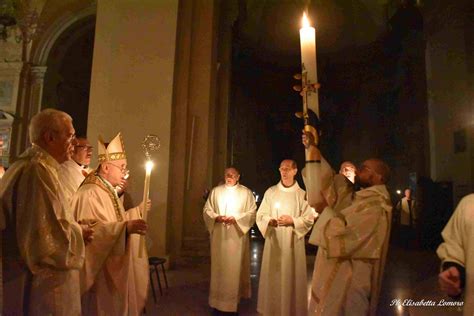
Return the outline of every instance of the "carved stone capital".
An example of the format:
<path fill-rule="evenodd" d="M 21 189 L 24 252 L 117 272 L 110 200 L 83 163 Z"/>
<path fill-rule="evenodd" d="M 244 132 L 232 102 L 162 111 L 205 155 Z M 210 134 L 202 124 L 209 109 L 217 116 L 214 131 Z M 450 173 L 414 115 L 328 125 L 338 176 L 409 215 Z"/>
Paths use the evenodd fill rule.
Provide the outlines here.
<path fill-rule="evenodd" d="M 30 78 L 33 84 L 36 83 L 42 83 L 44 79 L 45 73 L 47 69 L 47 67 L 45 66 L 32 66 L 30 69 Z"/>

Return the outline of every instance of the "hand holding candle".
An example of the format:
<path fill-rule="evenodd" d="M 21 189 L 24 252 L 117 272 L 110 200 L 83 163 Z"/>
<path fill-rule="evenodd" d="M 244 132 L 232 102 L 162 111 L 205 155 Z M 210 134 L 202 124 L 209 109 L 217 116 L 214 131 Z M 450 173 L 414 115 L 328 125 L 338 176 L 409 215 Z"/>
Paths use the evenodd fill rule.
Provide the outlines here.
<path fill-rule="evenodd" d="M 150 180 L 151 172 L 153 168 L 154 164 L 151 160 L 151 152 L 158 150 L 160 146 L 160 142 L 159 138 L 155 135 L 147 135 L 142 143 L 142 147 L 145 153 L 147 161 L 145 165 L 145 175 L 143 197 L 141 215 L 145 223 L 147 220 L 148 211 L 150 207 L 149 193 L 150 189 Z M 140 236 L 139 252 L 138 257 L 143 259 L 146 249 L 145 236 Z"/>
<path fill-rule="evenodd" d="M 234 218 L 235 213 L 236 197 L 235 197 L 233 192 L 228 192 L 226 196 L 225 213 L 225 217 L 224 224 L 228 230 L 230 226 L 236 223 L 235 216 Z"/>
<path fill-rule="evenodd" d="M 304 132 L 308 136 L 311 134 L 314 146 L 307 146 L 305 143 L 305 158 L 307 162 L 316 162 L 311 166 L 312 172 L 308 172 L 305 181 L 307 189 L 307 198 L 310 204 L 314 206 L 321 202 L 321 198 L 319 193 L 321 189 L 321 155 L 317 147 L 319 144 L 319 127 L 316 123 L 320 118 L 319 112 L 318 87 L 317 71 L 316 36 L 316 31 L 310 25 L 305 13 L 303 16 L 303 26 L 300 30 L 300 40 L 301 50 L 302 72 L 301 74 L 302 86 L 303 106 Z M 311 110 L 316 114 L 317 118 L 312 123 L 310 120 L 311 111 Z"/>
<path fill-rule="evenodd" d="M 292 216 L 288 215 L 284 214 L 286 215 L 281 215 L 278 219 L 278 226 L 292 226 L 294 223 Z"/>

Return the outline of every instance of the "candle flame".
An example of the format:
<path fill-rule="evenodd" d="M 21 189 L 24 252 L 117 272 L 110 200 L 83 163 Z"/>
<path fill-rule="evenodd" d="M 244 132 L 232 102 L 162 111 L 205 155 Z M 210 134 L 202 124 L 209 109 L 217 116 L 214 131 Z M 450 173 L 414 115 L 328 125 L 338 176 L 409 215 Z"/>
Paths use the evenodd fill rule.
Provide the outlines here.
<path fill-rule="evenodd" d="M 305 12 L 304 11 L 302 22 L 303 29 L 304 28 L 310 27 L 310 25 L 309 21 Z"/>
<path fill-rule="evenodd" d="M 275 203 L 275 208 L 278 209 L 280 208 L 280 203 L 278 202 Z"/>
<path fill-rule="evenodd" d="M 153 168 L 154 164 L 151 160 L 148 160 L 146 163 L 146 170 L 147 172 L 151 172 L 152 168 Z"/>

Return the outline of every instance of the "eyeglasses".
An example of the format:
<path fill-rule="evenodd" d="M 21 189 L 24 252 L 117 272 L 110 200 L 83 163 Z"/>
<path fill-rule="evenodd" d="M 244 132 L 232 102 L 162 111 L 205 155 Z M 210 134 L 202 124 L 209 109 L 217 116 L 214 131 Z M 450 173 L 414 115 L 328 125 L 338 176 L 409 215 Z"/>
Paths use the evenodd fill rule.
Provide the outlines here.
<path fill-rule="evenodd" d="M 90 146 L 86 145 L 77 145 L 74 147 L 82 150 L 90 151 L 94 151 L 93 150 L 94 147 L 89 145 Z"/>
<path fill-rule="evenodd" d="M 289 172 L 295 169 L 286 167 L 281 167 L 280 166 L 279 171 L 284 172 Z"/>
<path fill-rule="evenodd" d="M 112 163 L 109 163 L 107 164 L 115 167 L 119 169 L 120 170 L 122 174 L 127 175 L 129 174 L 129 170 L 125 167 L 126 166 L 120 167 Z"/>

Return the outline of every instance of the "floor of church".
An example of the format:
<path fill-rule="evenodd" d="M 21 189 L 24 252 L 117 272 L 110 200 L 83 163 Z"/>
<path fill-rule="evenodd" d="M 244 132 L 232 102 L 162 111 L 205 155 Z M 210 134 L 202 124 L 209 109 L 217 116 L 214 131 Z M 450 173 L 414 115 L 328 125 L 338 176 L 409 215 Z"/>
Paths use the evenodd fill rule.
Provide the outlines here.
<path fill-rule="evenodd" d="M 416 316 L 441 315 L 463 315 L 459 308 L 444 306 L 443 300 L 449 301 L 438 289 L 437 278 L 439 263 L 435 251 L 406 249 L 396 245 L 391 245 L 388 255 L 385 273 L 378 310 L 378 315 L 412 315 Z M 208 306 L 208 292 L 210 272 L 210 257 L 189 257 L 181 261 L 174 269 L 166 271 L 169 285 L 169 290 L 164 289 L 161 297 L 157 285 L 157 304 L 153 302 L 151 291 L 146 307 L 147 315 L 217 315 Z M 260 265 L 263 251 L 263 241 L 257 236 L 253 236 L 251 243 L 251 267 L 252 299 L 242 300 L 239 306 L 239 315 L 259 315 L 256 311 Z M 311 281 L 316 249 L 309 246 L 307 250 L 308 290 Z M 440 306 L 425 306 L 433 303 Z M 412 306 L 416 304 L 424 304 L 424 306 Z M 397 299 L 402 303 L 396 305 Z"/>

